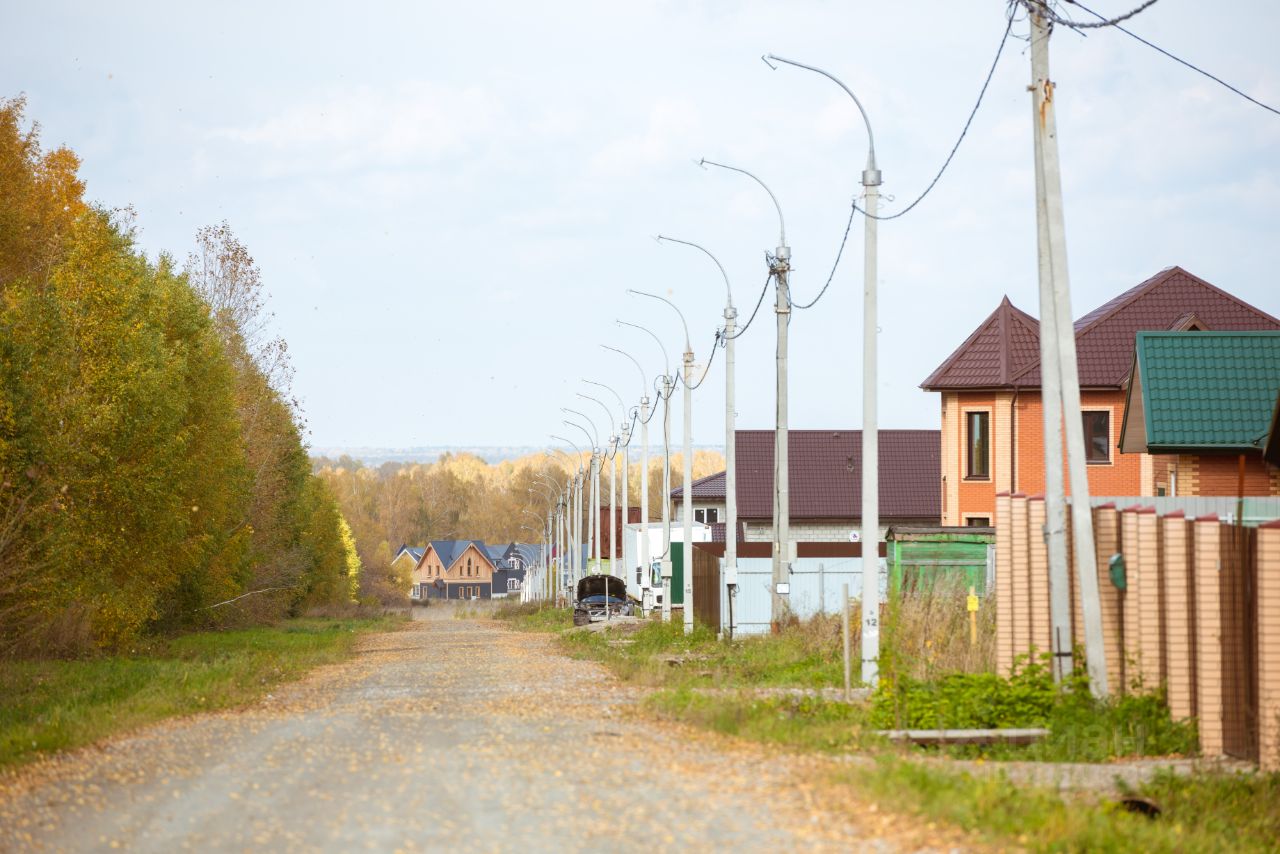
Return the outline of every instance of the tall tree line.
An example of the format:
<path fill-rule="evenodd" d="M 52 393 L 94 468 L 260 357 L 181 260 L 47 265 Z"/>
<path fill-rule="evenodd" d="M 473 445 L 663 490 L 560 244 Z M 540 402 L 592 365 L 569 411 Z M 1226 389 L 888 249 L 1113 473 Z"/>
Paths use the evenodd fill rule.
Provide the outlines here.
<path fill-rule="evenodd" d="M 289 393 L 290 370 L 284 341 L 268 336 L 264 294 L 256 264 L 225 223 L 198 232 L 195 250 L 182 265 L 166 254 L 152 262 L 136 247 L 131 213 L 86 202 L 78 157 L 67 148 L 42 151 L 37 126 L 26 122 L 22 98 L 0 101 L 0 654 L 66 654 L 124 646 L 147 631 L 272 619 L 315 605 L 352 601 L 360 571 L 349 532 L 327 483 L 313 475 L 303 443 L 301 417 Z"/>

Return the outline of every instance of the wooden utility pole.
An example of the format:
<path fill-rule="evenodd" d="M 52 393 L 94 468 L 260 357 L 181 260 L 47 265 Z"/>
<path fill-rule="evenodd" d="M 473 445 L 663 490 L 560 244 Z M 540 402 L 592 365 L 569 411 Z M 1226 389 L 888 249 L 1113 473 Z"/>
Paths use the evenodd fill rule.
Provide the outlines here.
<path fill-rule="evenodd" d="M 1067 464 L 1072 503 L 1072 528 L 1076 573 L 1081 594 L 1087 667 L 1093 692 L 1099 697 L 1108 694 L 1105 652 L 1103 647 L 1098 578 L 1086 465 L 1074 331 L 1072 322 L 1059 158 L 1056 133 L 1054 85 L 1049 75 L 1048 47 L 1051 28 L 1046 19 L 1042 0 L 1023 0 L 1030 14 L 1033 119 L 1037 202 L 1038 250 L 1041 304 L 1041 380 L 1045 424 L 1047 537 L 1049 548 L 1052 640 L 1055 676 L 1060 679 L 1071 669 L 1071 594 L 1066 554 L 1062 459 L 1059 424 L 1064 425 Z"/>

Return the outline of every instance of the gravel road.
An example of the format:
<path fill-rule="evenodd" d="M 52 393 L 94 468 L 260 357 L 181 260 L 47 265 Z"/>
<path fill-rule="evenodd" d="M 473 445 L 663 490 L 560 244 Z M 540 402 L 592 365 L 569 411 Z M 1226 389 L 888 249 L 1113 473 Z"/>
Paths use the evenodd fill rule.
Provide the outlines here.
<path fill-rule="evenodd" d="M 450 619 L 415 621 L 403 630 L 363 637 L 352 661 L 318 670 L 249 709 L 173 721 L 31 765 L 0 779 L 0 850 L 135 851 L 492 851 L 769 850 L 949 850 L 964 838 L 854 802 L 849 792 L 825 783 L 827 764 L 645 719 L 634 690 L 617 683 L 598 665 L 561 656 L 550 637 L 516 632 L 490 621 Z"/>

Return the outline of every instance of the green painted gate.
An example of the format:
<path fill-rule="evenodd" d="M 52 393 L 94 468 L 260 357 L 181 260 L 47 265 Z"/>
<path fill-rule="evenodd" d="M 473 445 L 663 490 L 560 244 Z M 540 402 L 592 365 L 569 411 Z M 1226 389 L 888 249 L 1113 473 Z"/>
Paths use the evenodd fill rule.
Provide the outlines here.
<path fill-rule="evenodd" d="M 927 590 L 941 583 L 967 588 L 971 586 L 980 595 L 986 594 L 989 576 L 988 561 L 994 559 L 994 529 L 985 527 L 890 527 L 886 535 L 890 586 L 892 590 L 908 593 L 919 590 Z"/>

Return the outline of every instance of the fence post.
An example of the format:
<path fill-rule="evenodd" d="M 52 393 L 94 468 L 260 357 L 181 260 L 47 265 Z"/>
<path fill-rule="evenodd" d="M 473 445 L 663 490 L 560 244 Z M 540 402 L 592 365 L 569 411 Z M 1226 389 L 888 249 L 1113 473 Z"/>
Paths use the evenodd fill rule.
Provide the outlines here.
<path fill-rule="evenodd" d="M 1216 513 L 1197 517 L 1194 523 L 1196 587 L 1196 690 L 1201 754 L 1209 759 L 1224 755 L 1224 698 L 1221 609 L 1220 523 Z"/>
<path fill-rule="evenodd" d="M 844 699 L 847 704 L 850 700 L 851 682 L 851 655 L 849 585 L 846 581 L 842 586 L 842 618 L 843 654 Z"/>
<path fill-rule="evenodd" d="M 1259 736 L 1259 762 L 1262 772 L 1280 771 L 1280 520 L 1259 526 L 1258 534 L 1257 587 L 1257 619 L 1258 641 L 1257 645 Z"/>

